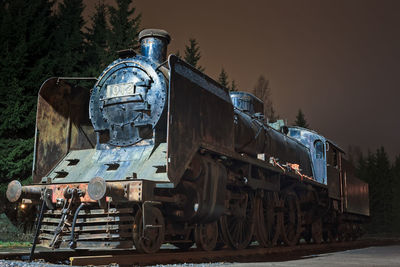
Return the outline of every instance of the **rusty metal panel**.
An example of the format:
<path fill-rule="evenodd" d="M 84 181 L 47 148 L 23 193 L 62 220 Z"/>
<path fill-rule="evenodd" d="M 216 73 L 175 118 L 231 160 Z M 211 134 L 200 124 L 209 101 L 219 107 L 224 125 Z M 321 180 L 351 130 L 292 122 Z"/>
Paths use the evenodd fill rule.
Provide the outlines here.
<path fill-rule="evenodd" d="M 35 150 L 33 168 L 33 183 L 39 183 L 43 177 L 47 175 L 52 168 L 71 150 L 85 149 L 94 147 L 96 143 L 95 134 L 89 119 L 88 112 L 89 97 L 90 93 L 88 89 L 76 86 L 72 86 L 66 82 L 57 78 L 50 78 L 40 87 L 37 108 Z"/>
<path fill-rule="evenodd" d="M 175 56 L 169 56 L 170 76 L 169 101 L 168 112 L 168 162 L 167 169 L 168 177 L 174 184 L 178 183 L 196 151 L 204 144 L 205 146 L 210 145 L 216 148 L 217 153 L 219 149 L 233 151 L 234 147 L 233 108 L 228 91 L 206 75 L 184 62 L 180 60 Z"/>
<path fill-rule="evenodd" d="M 344 208 L 346 212 L 364 215 L 368 216 L 370 215 L 369 204 L 369 189 L 368 184 L 357 178 L 354 174 L 352 166 L 346 161 L 342 159 L 343 177 L 344 199 Z"/>
<path fill-rule="evenodd" d="M 331 166 L 328 166 L 327 169 L 327 179 L 328 191 L 329 197 L 334 198 L 339 200 L 341 195 L 340 192 L 340 174 L 338 169 Z"/>

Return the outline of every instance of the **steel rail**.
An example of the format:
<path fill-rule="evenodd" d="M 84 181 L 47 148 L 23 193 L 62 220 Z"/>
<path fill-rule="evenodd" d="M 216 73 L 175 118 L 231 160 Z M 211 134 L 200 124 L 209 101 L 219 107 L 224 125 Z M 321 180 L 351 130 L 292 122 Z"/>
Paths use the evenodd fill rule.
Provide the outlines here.
<path fill-rule="evenodd" d="M 305 244 L 289 247 L 277 247 L 267 248 L 251 247 L 247 249 L 239 250 L 233 250 L 225 249 L 213 251 L 200 251 L 193 249 L 186 252 L 174 251 L 161 251 L 155 254 L 144 254 L 134 253 L 122 255 L 117 255 L 113 254 L 97 256 L 84 256 L 70 257 L 70 264 L 74 266 L 119 264 L 120 266 L 168 264 L 223 262 L 256 262 L 265 261 L 292 260 L 300 258 L 304 256 L 337 251 L 362 248 L 372 246 L 380 246 L 392 244 L 392 242 L 382 241 L 371 242 L 371 241 L 362 240 L 362 241 L 345 242 L 337 243 L 311 244 Z M 399 240 L 393 244 L 400 244 Z"/>
<path fill-rule="evenodd" d="M 60 249 L 55 251 L 39 247 L 35 252 L 34 258 L 43 260 L 52 263 L 68 263 L 74 266 L 119 264 L 120 266 L 167 264 L 217 262 L 257 262 L 280 261 L 294 260 L 306 256 L 325 253 L 376 246 L 400 245 L 400 240 L 396 239 L 379 239 L 381 240 L 364 239 L 364 240 L 345 242 L 314 244 L 303 244 L 290 247 L 280 246 L 269 248 L 262 248 L 255 246 L 241 250 L 237 250 L 223 249 L 209 252 L 205 251 L 199 251 L 194 248 L 184 252 L 177 249 L 169 249 L 163 248 L 158 253 L 152 254 L 141 254 L 133 249 L 126 250 L 122 249 L 106 250 L 95 249 L 91 250 L 82 250 Z M 20 251 L 22 249 L 11 249 L 7 251 L 0 250 L 0 260 L 27 260 L 29 257 L 29 250 Z"/>

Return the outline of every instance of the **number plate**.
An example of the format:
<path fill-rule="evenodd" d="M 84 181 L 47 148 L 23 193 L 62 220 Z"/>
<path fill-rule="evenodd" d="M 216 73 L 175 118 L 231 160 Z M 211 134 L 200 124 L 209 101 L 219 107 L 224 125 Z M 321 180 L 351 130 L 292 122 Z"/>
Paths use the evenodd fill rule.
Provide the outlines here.
<path fill-rule="evenodd" d="M 113 98 L 118 97 L 131 95 L 135 94 L 135 90 L 134 89 L 135 87 L 133 83 L 123 83 L 119 84 L 115 84 L 109 85 L 107 87 L 106 94 L 106 98 Z"/>

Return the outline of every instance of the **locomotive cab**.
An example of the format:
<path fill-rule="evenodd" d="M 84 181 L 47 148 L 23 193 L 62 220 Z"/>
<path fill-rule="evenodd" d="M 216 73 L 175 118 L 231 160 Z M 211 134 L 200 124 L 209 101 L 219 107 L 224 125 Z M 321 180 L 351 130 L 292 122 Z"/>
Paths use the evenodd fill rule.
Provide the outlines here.
<path fill-rule="evenodd" d="M 299 141 L 310 150 L 310 154 L 312 162 L 313 172 L 313 176 L 316 181 L 323 184 L 327 185 L 327 171 L 326 150 L 326 146 L 327 140 L 322 136 L 311 130 L 299 127 L 290 126 L 292 127 L 288 127 L 288 133 L 287 135 Z"/>

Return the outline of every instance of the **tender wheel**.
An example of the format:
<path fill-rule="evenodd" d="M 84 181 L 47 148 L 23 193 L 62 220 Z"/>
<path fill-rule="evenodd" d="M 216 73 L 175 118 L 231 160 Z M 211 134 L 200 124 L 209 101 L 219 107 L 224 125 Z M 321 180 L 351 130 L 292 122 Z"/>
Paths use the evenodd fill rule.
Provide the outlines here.
<path fill-rule="evenodd" d="M 196 225 L 195 232 L 195 237 L 196 245 L 199 249 L 207 251 L 211 251 L 215 249 L 218 239 L 218 225 L 217 221 L 212 223 L 206 224 L 200 224 Z"/>
<path fill-rule="evenodd" d="M 350 238 L 349 237 L 348 230 L 349 228 L 347 223 L 342 223 L 338 225 L 338 231 L 337 229 L 338 235 L 338 241 L 340 242 L 349 241 Z"/>
<path fill-rule="evenodd" d="M 313 240 L 315 244 L 319 244 L 322 243 L 323 239 L 323 235 L 322 222 L 321 218 L 319 218 L 312 223 L 311 228 L 311 233 Z"/>
<path fill-rule="evenodd" d="M 299 240 L 301 232 L 301 215 L 299 201 L 297 195 L 293 191 L 289 191 L 283 194 L 283 198 L 284 202 L 283 211 L 283 218 L 281 226 L 282 234 L 282 238 L 285 244 L 289 246 L 293 246 L 297 244 Z"/>
<path fill-rule="evenodd" d="M 240 197 L 236 199 L 231 199 L 229 205 L 230 214 L 221 217 L 220 222 L 223 239 L 229 247 L 236 249 L 243 249 L 247 247 L 250 243 L 252 239 L 254 230 L 254 210 L 255 206 L 254 199 L 251 195 L 245 193 L 240 195 Z"/>
<path fill-rule="evenodd" d="M 277 193 L 270 192 L 265 194 L 263 198 L 258 198 L 256 202 L 256 210 L 255 221 L 256 225 L 255 230 L 256 239 L 262 247 L 270 247 L 276 245 L 278 239 L 280 234 L 280 230 L 282 218 L 282 214 L 277 212 L 276 210 L 279 199 Z"/>
<path fill-rule="evenodd" d="M 330 226 L 324 226 L 323 229 L 323 239 L 325 243 L 332 243 L 337 241 L 337 230 L 333 227 L 329 225 Z"/>
<path fill-rule="evenodd" d="M 360 237 L 361 229 L 359 225 L 355 223 L 353 224 L 352 225 L 351 236 L 351 240 L 355 241 Z"/>
<path fill-rule="evenodd" d="M 146 253 L 154 253 L 158 251 L 163 242 L 165 229 L 164 220 L 163 216 L 160 210 L 155 207 L 151 207 L 151 211 L 154 218 L 154 225 L 144 230 L 143 223 L 142 211 L 138 210 L 135 217 L 133 227 L 133 239 L 136 249 L 141 252 Z"/>

